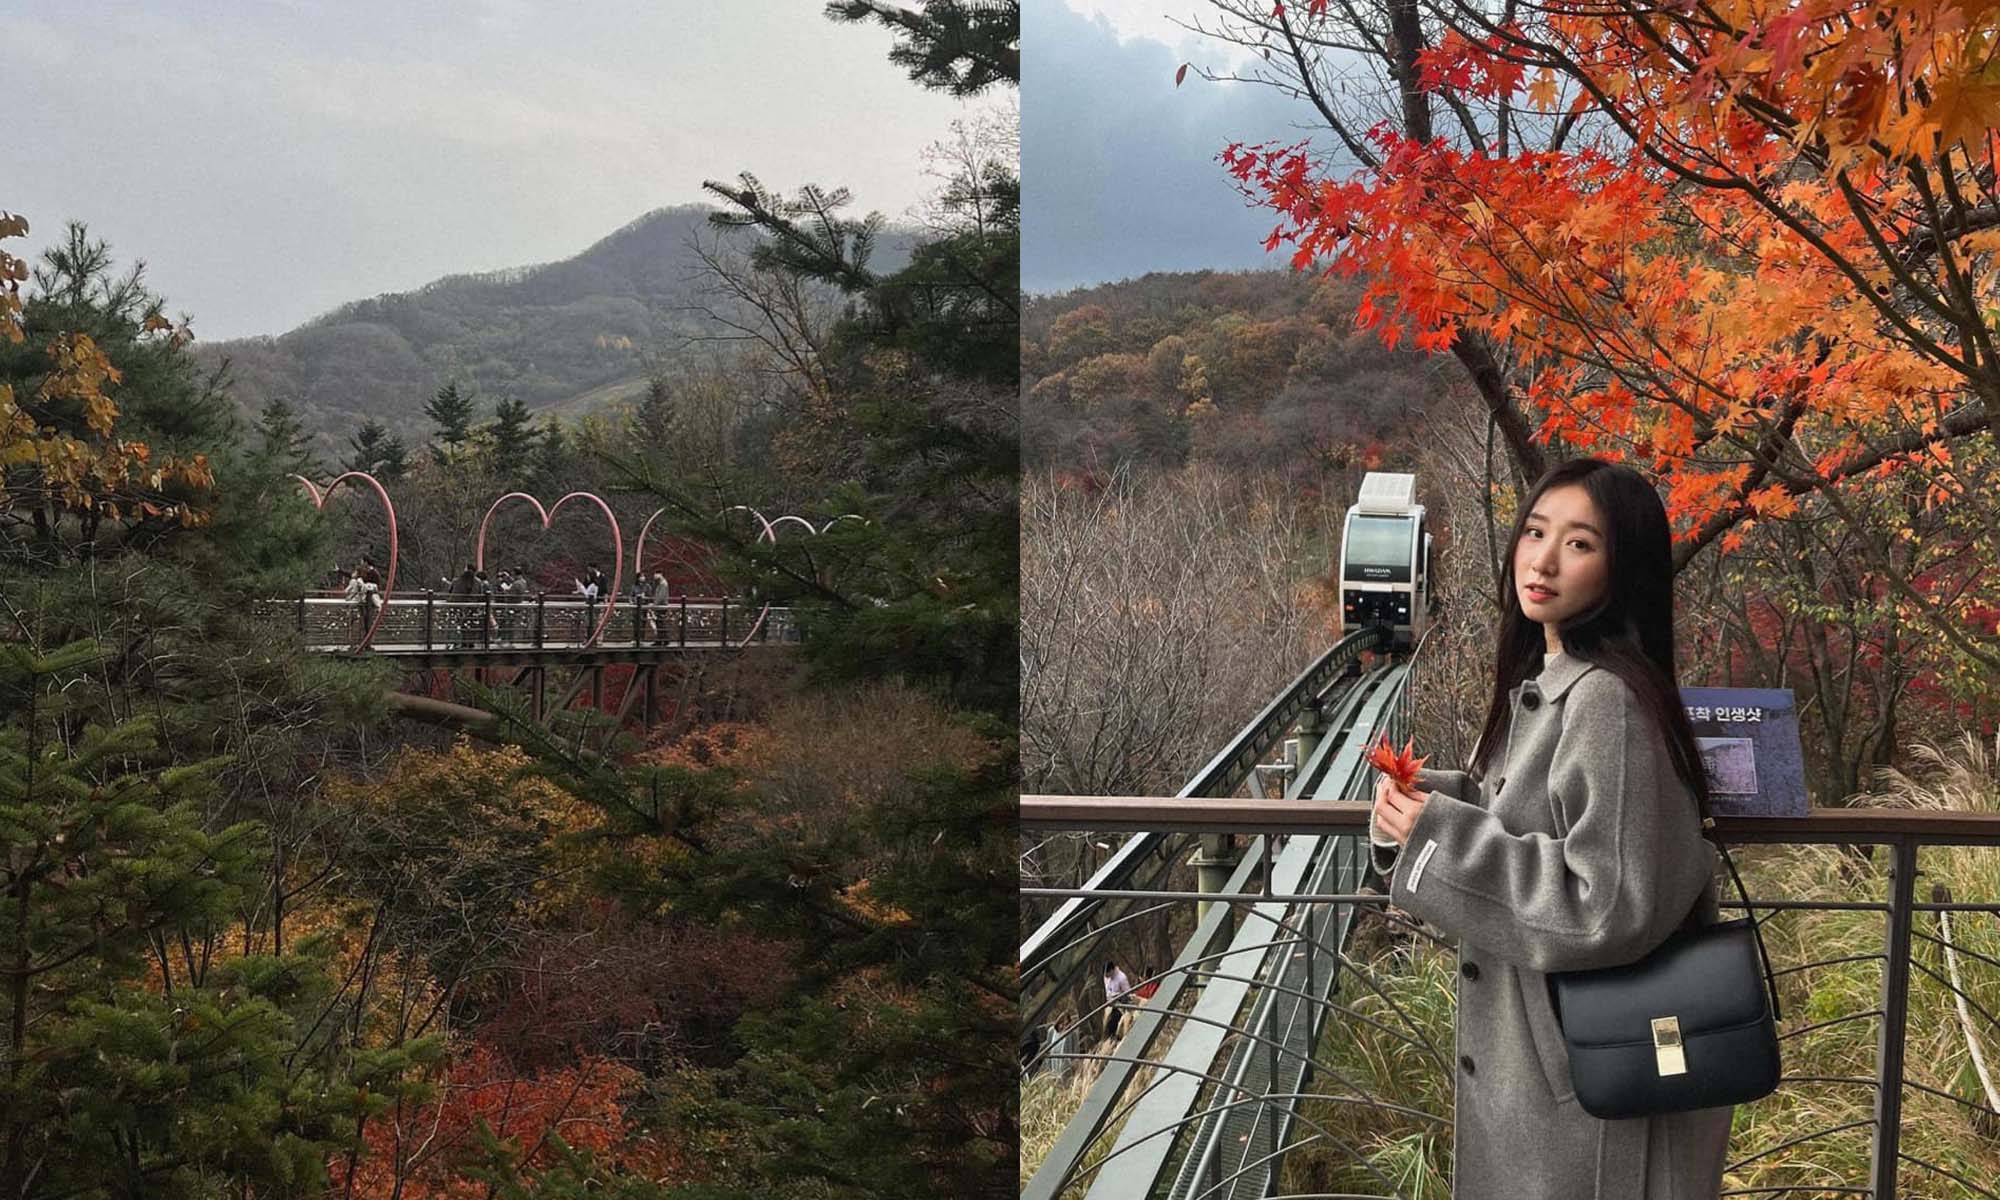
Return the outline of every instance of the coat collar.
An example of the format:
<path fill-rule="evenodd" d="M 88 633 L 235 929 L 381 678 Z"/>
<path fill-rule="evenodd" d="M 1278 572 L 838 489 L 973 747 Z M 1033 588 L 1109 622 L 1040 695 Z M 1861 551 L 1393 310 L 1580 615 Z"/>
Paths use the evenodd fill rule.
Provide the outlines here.
<path fill-rule="evenodd" d="M 1534 689 L 1542 698 L 1552 701 L 1558 700 L 1584 675 L 1596 668 L 1595 664 L 1586 661 L 1567 652 L 1549 656 L 1545 651 L 1543 668 L 1537 676 L 1522 683 L 1520 687 L 1523 691 Z"/>

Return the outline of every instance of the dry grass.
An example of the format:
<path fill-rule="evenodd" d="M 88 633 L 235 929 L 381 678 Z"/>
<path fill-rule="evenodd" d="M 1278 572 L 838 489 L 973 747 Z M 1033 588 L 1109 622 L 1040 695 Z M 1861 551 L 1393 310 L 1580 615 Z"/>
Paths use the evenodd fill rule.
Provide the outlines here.
<path fill-rule="evenodd" d="M 1105 1065 L 1098 1061 L 1079 1061 L 1068 1074 L 1045 1073 L 1023 1084 L 1021 1095 L 1020 1183 L 1023 1190 L 1056 1142 L 1067 1122 L 1080 1108 Z M 1120 1115 L 1108 1124 L 1086 1155 L 1072 1185 L 1063 1191 L 1063 1200 L 1074 1200 L 1085 1193 L 1098 1163 L 1109 1154 L 1129 1116 Z M 1139 1067 L 1114 1111 L 1119 1113 L 1150 1086 L 1156 1073 L 1152 1067 Z M 1111 1053 L 1111 1044 L 1107 1042 L 1093 1047 L 1092 1052 Z"/>
<path fill-rule="evenodd" d="M 1020 1182 L 1023 1189 L 1054 1145 L 1068 1121 L 1078 1110 L 1101 1073 L 1101 1062 L 1081 1062 L 1068 1072 L 1045 1072 L 1023 1082 L 1021 1091 Z"/>

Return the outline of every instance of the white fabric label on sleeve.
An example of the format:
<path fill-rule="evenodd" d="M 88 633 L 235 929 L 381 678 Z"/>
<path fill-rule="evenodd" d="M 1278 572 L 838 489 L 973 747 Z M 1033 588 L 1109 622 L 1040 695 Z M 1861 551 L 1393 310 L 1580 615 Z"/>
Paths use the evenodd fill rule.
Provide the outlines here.
<path fill-rule="evenodd" d="M 1413 892 L 1419 885 L 1422 874 L 1428 862 L 1438 847 L 1438 843 L 1433 839 L 1427 839 L 1425 846 L 1417 858 L 1408 876 L 1407 884 L 1408 890 Z"/>

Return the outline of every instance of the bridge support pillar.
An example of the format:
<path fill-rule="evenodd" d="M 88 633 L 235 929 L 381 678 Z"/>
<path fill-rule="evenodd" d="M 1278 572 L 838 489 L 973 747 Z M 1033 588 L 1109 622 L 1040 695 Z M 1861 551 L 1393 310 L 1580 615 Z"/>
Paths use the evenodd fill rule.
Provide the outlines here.
<path fill-rule="evenodd" d="M 1300 778 L 1306 764 L 1316 749 L 1324 731 L 1321 715 L 1317 708 L 1307 707 L 1300 715 L 1297 725 L 1297 760 L 1294 766 L 1293 779 Z"/>
<path fill-rule="evenodd" d="M 1198 891 L 1205 893 L 1220 892 L 1226 889 L 1229 880 L 1240 860 L 1240 851 L 1233 834 L 1207 834 L 1200 836 L 1198 848 L 1188 863 L 1196 869 Z M 1197 922 L 1206 920 L 1211 904 L 1207 902 L 1198 902 Z M 1222 937 L 1227 938 L 1233 929 L 1233 909 L 1230 915 L 1224 917 Z"/>

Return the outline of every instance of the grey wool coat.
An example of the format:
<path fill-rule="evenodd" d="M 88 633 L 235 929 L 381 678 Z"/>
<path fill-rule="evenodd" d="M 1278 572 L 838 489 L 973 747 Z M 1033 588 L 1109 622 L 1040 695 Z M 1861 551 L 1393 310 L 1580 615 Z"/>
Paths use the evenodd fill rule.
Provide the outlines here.
<path fill-rule="evenodd" d="M 1389 880 L 1389 901 L 1457 943 L 1453 1199 L 1460 1200 L 1713 1200 L 1720 1191 L 1734 1107 L 1726 1106 L 1648 1117 L 1602 1121 L 1577 1104 L 1560 1031 L 1544 982 L 1544 972 L 1612 966 L 1642 958 L 1674 931 L 1698 901 L 1704 923 L 1717 920 L 1716 848 L 1702 836 L 1695 799 L 1672 769 L 1665 740 L 1625 682 L 1609 670 L 1559 652 L 1510 693 L 1505 753 L 1488 782 L 1457 770 L 1421 770 L 1416 787 L 1431 793 L 1403 846 L 1373 847 L 1375 865 Z"/>

